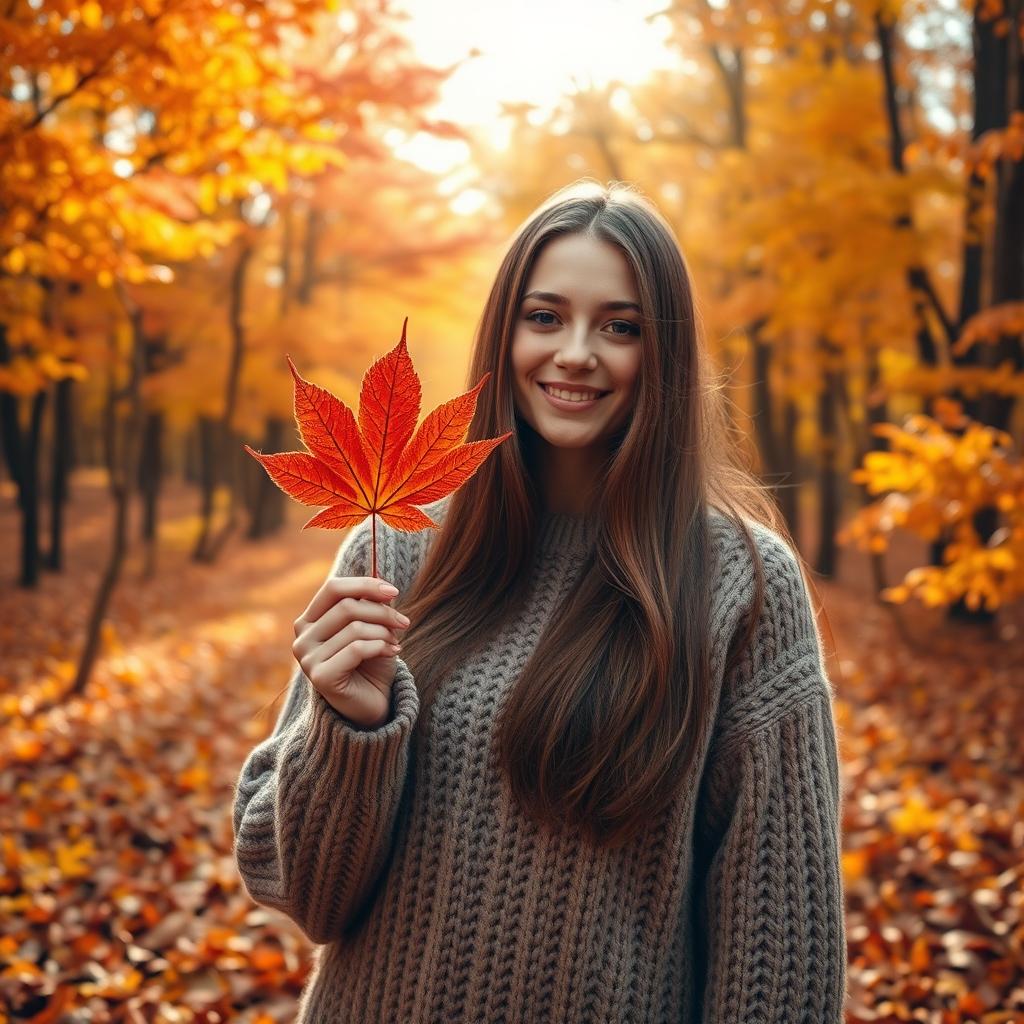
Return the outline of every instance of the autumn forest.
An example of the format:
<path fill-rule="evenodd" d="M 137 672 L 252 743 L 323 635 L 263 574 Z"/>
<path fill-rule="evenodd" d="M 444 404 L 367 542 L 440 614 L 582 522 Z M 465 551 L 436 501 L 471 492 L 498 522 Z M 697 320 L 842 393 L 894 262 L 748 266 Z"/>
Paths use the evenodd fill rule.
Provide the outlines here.
<path fill-rule="evenodd" d="M 692 272 L 705 339 L 743 456 L 769 488 L 812 578 L 836 701 L 844 791 L 842 863 L 849 944 L 848 1023 L 1000 1024 L 1024 1021 L 1024 260 L 1024 3 L 1020 0 L 678 0 L 629 4 L 551 0 L 543 20 L 525 6 L 440 0 L 0 0 L 0 915 L 0 1022 L 290 1022 L 316 953 L 292 922 L 247 897 L 232 859 L 231 793 L 244 756 L 271 728 L 293 666 L 291 625 L 327 574 L 343 533 L 303 528 L 313 511 L 290 499 L 256 458 L 300 450 L 294 373 L 356 409 L 365 371 L 404 338 L 419 373 L 424 414 L 476 387 L 466 368 L 482 305 L 510 234 L 545 197 L 578 178 L 634 183 L 670 221 Z"/>

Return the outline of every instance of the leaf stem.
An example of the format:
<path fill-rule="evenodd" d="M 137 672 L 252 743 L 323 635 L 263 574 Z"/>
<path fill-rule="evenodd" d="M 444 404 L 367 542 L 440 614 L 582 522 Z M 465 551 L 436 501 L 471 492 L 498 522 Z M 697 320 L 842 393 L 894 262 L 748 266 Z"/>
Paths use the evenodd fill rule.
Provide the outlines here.
<path fill-rule="evenodd" d="M 376 514 L 371 512 L 371 560 L 372 564 L 371 569 L 371 575 L 376 578 L 377 574 L 376 543 Z"/>

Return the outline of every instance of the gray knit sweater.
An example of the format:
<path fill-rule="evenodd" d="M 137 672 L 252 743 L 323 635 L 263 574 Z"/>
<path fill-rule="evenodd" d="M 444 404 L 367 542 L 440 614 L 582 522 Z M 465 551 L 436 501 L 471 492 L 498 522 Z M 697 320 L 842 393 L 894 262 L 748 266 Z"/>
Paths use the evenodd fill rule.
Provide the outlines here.
<path fill-rule="evenodd" d="M 766 601 L 753 650 L 723 679 L 726 650 L 753 593 L 753 565 L 735 525 L 711 512 L 717 556 L 712 663 L 720 694 L 698 785 L 683 784 L 671 808 L 639 838 L 619 850 L 600 852 L 571 838 L 554 839 L 517 812 L 489 754 L 495 711 L 587 559 L 596 524 L 592 516 L 545 513 L 527 609 L 475 657 L 455 667 L 436 698 L 424 744 L 411 735 L 421 705 L 410 669 L 398 658 L 390 721 L 371 731 L 348 724 L 297 670 L 273 734 L 253 749 L 242 767 L 234 804 L 235 857 L 247 891 L 256 902 L 288 914 L 314 943 L 322 944 L 300 1002 L 298 1024 L 547 1023 L 556 1024 L 834 1024 L 843 1020 L 847 955 L 840 853 L 841 786 L 831 687 L 822 661 L 820 637 L 797 562 L 779 535 L 753 526 L 766 569 Z M 405 591 L 422 562 L 432 530 L 408 535 L 378 524 L 378 575 Z M 346 534 L 331 572 L 336 575 L 370 575 L 369 518 Z M 448 498 L 424 507 L 435 521 L 442 521 Z"/>

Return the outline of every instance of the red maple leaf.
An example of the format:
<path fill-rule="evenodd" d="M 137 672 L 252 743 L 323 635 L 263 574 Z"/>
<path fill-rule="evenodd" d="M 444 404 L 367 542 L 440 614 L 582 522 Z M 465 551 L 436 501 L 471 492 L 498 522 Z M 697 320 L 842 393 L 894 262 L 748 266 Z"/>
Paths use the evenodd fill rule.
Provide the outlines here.
<path fill-rule="evenodd" d="M 398 346 L 372 364 L 362 379 L 357 420 L 350 409 L 330 392 L 302 378 L 286 355 L 295 383 L 294 414 L 306 452 L 263 454 L 246 445 L 245 450 L 261 462 L 275 484 L 291 497 L 309 506 L 327 506 L 302 526 L 341 529 L 360 523 L 367 515 L 378 515 L 390 526 L 405 533 L 438 526 L 418 506 L 449 495 L 470 478 L 494 448 L 512 434 L 512 430 L 496 438 L 468 442 L 464 441 L 475 411 L 478 394 L 491 375 L 488 371 L 473 389 L 433 409 L 416 430 L 421 398 L 421 385 L 406 346 L 406 317 Z M 376 576 L 376 530 L 373 522 L 371 575 Z"/>

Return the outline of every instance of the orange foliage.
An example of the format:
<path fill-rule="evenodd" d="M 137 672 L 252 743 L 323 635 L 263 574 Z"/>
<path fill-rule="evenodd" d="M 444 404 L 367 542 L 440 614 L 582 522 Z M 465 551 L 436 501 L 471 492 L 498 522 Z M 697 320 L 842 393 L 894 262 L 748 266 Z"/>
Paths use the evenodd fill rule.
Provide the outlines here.
<path fill-rule="evenodd" d="M 866 485 L 870 494 L 889 493 L 858 511 L 839 533 L 840 543 L 856 542 L 863 550 L 885 551 L 889 535 L 897 528 L 907 529 L 927 540 L 935 540 L 948 529 L 952 541 L 946 545 L 943 565 L 919 567 L 909 571 L 900 585 L 883 590 L 883 598 L 900 603 L 915 595 L 928 606 L 948 605 L 962 597 L 969 607 L 994 609 L 1024 594 L 1024 467 L 1007 434 L 961 416 L 959 404 L 948 400 L 937 405 L 943 422 L 924 415 L 909 416 L 904 425 L 878 424 L 873 432 L 888 438 L 893 450 L 868 452 L 851 479 Z M 973 518 L 981 509 L 995 506 L 1007 520 L 986 543 L 979 535 Z M 950 426 L 962 427 L 962 434 L 949 431 Z"/>

